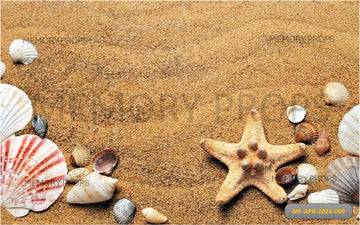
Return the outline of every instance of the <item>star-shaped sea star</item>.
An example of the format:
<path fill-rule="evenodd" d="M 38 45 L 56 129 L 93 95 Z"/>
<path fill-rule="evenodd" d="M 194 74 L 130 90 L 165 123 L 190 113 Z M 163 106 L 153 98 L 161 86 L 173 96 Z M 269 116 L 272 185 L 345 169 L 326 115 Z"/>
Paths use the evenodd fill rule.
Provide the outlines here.
<path fill-rule="evenodd" d="M 249 114 L 243 136 L 239 143 L 229 143 L 206 139 L 201 139 L 201 147 L 206 151 L 219 160 L 227 165 L 229 172 L 216 197 L 216 201 L 222 204 L 228 203 L 234 197 L 245 188 L 249 186 L 254 186 L 259 189 L 276 203 L 284 203 L 287 199 L 287 195 L 284 190 L 275 180 L 275 172 L 277 168 L 286 163 L 301 157 L 305 152 L 305 144 L 301 143 L 285 145 L 272 145 L 267 142 L 262 124 L 260 113 L 256 109 L 252 109 Z"/>

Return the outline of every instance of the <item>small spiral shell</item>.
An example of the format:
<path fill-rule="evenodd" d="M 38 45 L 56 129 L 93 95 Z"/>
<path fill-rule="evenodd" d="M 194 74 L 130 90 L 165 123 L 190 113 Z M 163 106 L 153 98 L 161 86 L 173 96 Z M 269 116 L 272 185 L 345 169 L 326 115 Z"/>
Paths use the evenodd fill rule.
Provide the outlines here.
<path fill-rule="evenodd" d="M 38 114 L 34 116 L 32 122 L 32 126 L 35 131 L 38 135 L 39 137 L 44 138 L 46 135 L 48 127 L 48 124 L 46 120 L 39 114 Z"/>
<path fill-rule="evenodd" d="M 167 222 L 168 218 L 164 215 L 162 214 L 157 210 L 151 207 L 147 207 L 149 208 L 144 208 L 142 211 L 143 216 L 144 216 L 146 221 L 149 223 L 158 224 L 162 224 Z"/>

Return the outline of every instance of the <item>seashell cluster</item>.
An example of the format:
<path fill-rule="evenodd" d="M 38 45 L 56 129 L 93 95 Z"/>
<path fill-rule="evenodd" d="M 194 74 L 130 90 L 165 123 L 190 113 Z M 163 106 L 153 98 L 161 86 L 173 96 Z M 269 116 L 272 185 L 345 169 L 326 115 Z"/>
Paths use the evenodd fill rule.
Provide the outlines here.
<path fill-rule="evenodd" d="M 11 57 L 14 62 L 20 62 L 26 65 L 27 65 L 33 62 L 33 60 L 37 57 L 38 53 L 34 45 L 27 41 L 19 39 L 16 39 L 10 44 L 9 49 L 9 53 Z"/>
<path fill-rule="evenodd" d="M 95 155 L 93 158 L 94 171 L 95 171 L 108 175 L 110 175 L 113 171 L 117 163 L 118 159 L 116 152 L 111 150 L 103 150 Z"/>
<path fill-rule="evenodd" d="M 289 199 L 292 200 L 297 200 L 301 198 L 305 197 L 308 189 L 308 185 L 302 184 L 300 184 L 296 186 L 293 190 L 288 196 Z"/>
<path fill-rule="evenodd" d="M 146 221 L 149 223 L 158 224 L 162 224 L 167 222 L 167 217 L 155 209 L 151 207 L 147 207 L 149 208 L 144 208 L 142 211 L 143 216 L 144 216 Z"/>
<path fill-rule="evenodd" d="M 4 75 L 6 70 L 6 67 L 5 62 L 4 64 L 1 60 L 0 63 L 0 81 L 3 75 Z"/>
<path fill-rule="evenodd" d="M 338 135 L 340 143 L 343 149 L 347 152 L 353 155 L 359 156 L 359 122 L 360 106 L 356 104 L 350 111 L 345 114 L 339 126 L 339 130 Z"/>
<path fill-rule="evenodd" d="M 34 135 L 22 135 L 22 136 L 10 138 L 2 142 L 0 147 L 1 165 L 1 205 L 15 217 L 22 217 L 28 214 L 30 210 L 37 211 L 42 211 L 46 209 L 55 202 L 64 189 L 65 183 L 64 179 L 67 172 L 67 168 L 63 154 L 54 143 L 47 139 L 43 139 Z"/>
<path fill-rule="evenodd" d="M 68 192 L 67 197 L 67 202 L 74 204 L 81 204 L 96 203 L 105 201 L 111 199 L 116 188 L 116 183 L 117 185 L 118 180 L 116 179 L 101 175 L 97 172 L 93 172 L 86 176 L 80 181 Z"/>
<path fill-rule="evenodd" d="M 295 123 L 299 123 L 304 120 L 304 119 L 306 115 L 306 111 L 303 107 L 298 105 L 294 105 L 287 108 L 287 112 L 286 113 L 288 118 L 290 122 Z"/>
<path fill-rule="evenodd" d="M 46 120 L 39 114 L 38 114 L 34 116 L 32 122 L 32 126 L 35 131 L 38 135 L 39 137 L 44 138 L 45 138 L 47 132 L 48 126 L 48 124 Z"/>
<path fill-rule="evenodd" d="M 91 153 L 89 149 L 85 146 L 78 144 L 73 150 L 70 157 L 70 160 L 72 164 L 79 167 L 83 167 L 89 165 L 91 161 Z"/>
<path fill-rule="evenodd" d="M 309 144 L 316 142 L 319 136 L 319 133 L 315 125 L 310 122 L 304 122 L 296 126 L 295 131 L 295 141 Z"/>
<path fill-rule="evenodd" d="M 322 155 L 329 151 L 330 147 L 330 140 L 328 135 L 324 130 L 320 135 L 317 141 L 316 141 L 314 149 L 318 155 Z"/>
<path fill-rule="evenodd" d="M 31 102 L 26 93 L 14 86 L 6 84 L 0 84 L 0 119 L 1 117 L 0 124 L 0 142 L 4 140 L 16 132 L 20 131 L 27 125 L 31 118 L 33 112 L 33 108 Z"/>
<path fill-rule="evenodd" d="M 66 181 L 71 182 L 77 182 L 84 178 L 84 177 L 90 173 L 90 171 L 86 168 L 78 168 L 71 170 L 67 175 L 65 178 Z"/>
<path fill-rule="evenodd" d="M 308 203 L 335 203 L 339 204 L 339 197 L 335 190 L 329 189 L 328 189 L 318 192 L 311 193 L 308 197 Z"/>
<path fill-rule="evenodd" d="M 353 157 L 347 156 L 349 157 L 343 157 L 335 160 L 331 162 L 327 168 L 328 174 L 330 177 L 330 188 L 336 191 L 339 196 L 340 200 L 347 202 L 359 203 L 359 157 Z"/>
<path fill-rule="evenodd" d="M 127 224 L 131 223 L 135 216 L 136 211 L 136 207 L 134 203 L 127 199 L 121 199 L 114 205 L 113 212 L 113 216 L 115 220 L 118 224 Z"/>
<path fill-rule="evenodd" d="M 296 169 L 295 169 L 291 167 L 282 167 L 276 172 L 275 179 L 278 184 L 287 184 L 291 183 L 295 180 L 296 174 Z"/>
<path fill-rule="evenodd" d="M 325 103 L 338 107 L 346 105 L 349 99 L 349 95 L 348 91 L 345 86 L 340 83 L 336 82 L 331 82 L 327 84 L 324 90 Z"/>
<path fill-rule="evenodd" d="M 315 182 L 318 178 L 318 172 L 316 168 L 312 165 L 307 163 L 303 163 L 299 165 L 297 169 L 297 179 L 301 184 L 306 183 L 310 183 Z"/>

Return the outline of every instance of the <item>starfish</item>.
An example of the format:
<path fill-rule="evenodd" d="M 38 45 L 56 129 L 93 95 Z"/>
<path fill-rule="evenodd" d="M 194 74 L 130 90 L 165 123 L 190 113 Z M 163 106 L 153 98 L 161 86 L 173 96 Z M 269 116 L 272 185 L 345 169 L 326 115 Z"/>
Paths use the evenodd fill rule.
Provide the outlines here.
<path fill-rule="evenodd" d="M 216 197 L 216 201 L 221 204 L 226 204 L 246 187 L 253 186 L 259 189 L 272 200 L 277 203 L 284 203 L 287 199 L 287 195 L 283 188 L 275 181 L 275 172 L 277 168 L 286 163 L 294 160 L 304 155 L 305 151 L 305 144 L 301 143 L 285 145 L 272 145 L 267 142 L 262 123 L 260 114 L 256 109 L 252 109 L 249 114 L 243 136 L 239 143 L 230 143 L 222 142 L 210 139 L 202 139 L 200 143 L 202 148 L 207 152 L 225 164 L 229 169 L 228 174 Z"/>

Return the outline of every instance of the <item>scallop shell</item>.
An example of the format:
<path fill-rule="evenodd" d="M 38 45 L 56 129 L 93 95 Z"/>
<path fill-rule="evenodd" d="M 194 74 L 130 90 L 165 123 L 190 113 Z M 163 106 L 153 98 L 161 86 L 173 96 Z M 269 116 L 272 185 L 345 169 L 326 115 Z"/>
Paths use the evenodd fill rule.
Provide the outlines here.
<path fill-rule="evenodd" d="M 48 124 L 46 120 L 39 114 L 38 114 L 33 117 L 32 124 L 33 129 L 35 130 L 39 137 L 44 138 L 46 135 L 48 127 Z"/>
<path fill-rule="evenodd" d="M 339 197 L 335 190 L 329 189 L 328 189 L 318 192 L 311 193 L 308 197 L 308 203 L 338 203 L 339 205 Z"/>
<path fill-rule="evenodd" d="M 296 186 L 293 190 L 288 196 L 289 199 L 292 200 L 297 200 L 306 196 L 306 193 L 308 189 L 308 185 L 300 184 Z"/>
<path fill-rule="evenodd" d="M 166 223 L 168 219 L 167 218 L 166 216 L 162 214 L 158 211 L 155 209 L 151 207 L 147 207 L 149 208 L 144 208 L 142 211 L 142 213 L 145 218 L 145 219 L 148 223 L 159 224 Z"/>
<path fill-rule="evenodd" d="M 275 179 L 276 180 L 278 184 L 288 184 L 293 182 L 296 176 L 296 169 L 295 169 L 291 167 L 282 167 L 276 172 Z"/>
<path fill-rule="evenodd" d="M 310 122 L 304 122 L 296 126 L 295 133 L 295 141 L 297 142 L 301 142 L 310 144 L 316 142 L 319 136 L 319 133 L 315 125 Z"/>
<path fill-rule="evenodd" d="M 287 112 L 286 113 L 288 118 L 290 122 L 295 123 L 299 123 L 304 120 L 304 119 L 306 115 L 306 111 L 303 107 L 298 105 L 294 105 L 287 108 Z"/>
<path fill-rule="evenodd" d="M 95 155 L 93 158 L 94 171 L 95 171 L 108 175 L 110 175 L 114 169 L 117 163 L 118 159 L 116 152 L 111 150 L 103 150 Z"/>
<path fill-rule="evenodd" d="M 0 79 L 1 79 L 3 75 L 4 75 L 6 70 L 6 67 L 5 62 L 4 64 L 1 60 L 0 62 Z"/>
<path fill-rule="evenodd" d="M 81 204 L 96 203 L 105 201 L 111 199 L 116 188 L 116 183 L 117 185 L 118 180 L 116 179 L 101 175 L 97 172 L 92 172 L 77 183 L 75 185 L 67 194 L 67 202 L 74 204 Z"/>
<path fill-rule="evenodd" d="M 351 157 L 350 156 L 333 160 L 327 168 L 328 174 L 330 177 L 330 188 L 334 190 L 338 193 L 340 200 L 347 202 L 359 203 L 359 157 Z"/>
<path fill-rule="evenodd" d="M 27 65 L 33 62 L 33 60 L 37 57 L 38 53 L 34 45 L 27 41 L 19 39 L 16 39 L 10 44 L 9 49 L 9 53 L 11 57 L 14 62 L 20 62 L 26 65 Z"/>
<path fill-rule="evenodd" d="M 8 137 L 15 133 L 21 130 L 27 125 L 31 118 L 33 112 L 33 108 L 31 102 L 26 93 L 14 86 L 6 84 L 0 84 L 0 142 L 4 140 Z"/>
<path fill-rule="evenodd" d="M 43 139 L 34 135 L 24 135 L 22 136 L 10 138 L 1 143 L 0 153 L 1 157 L 1 172 L 0 176 L 1 184 L 1 206 L 8 210 L 14 217 L 21 217 L 28 214 L 29 210 L 38 211 L 42 211 L 46 209 L 55 202 L 64 189 L 65 183 L 64 179 L 67 172 L 67 168 L 63 154 L 54 143 L 47 139 Z"/>
<path fill-rule="evenodd" d="M 324 90 L 325 103 L 330 104 L 338 107 L 346 105 L 349 99 L 349 93 L 345 86 L 340 83 L 336 82 L 331 82 L 327 84 Z"/>
<path fill-rule="evenodd" d="M 91 161 L 91 153 L 89 149 L 85 146 L 80 144 L 78 144 L 71 153 L 70 160 L 72 164 L 79 167 L 83 167 L 89 165 Z"/>
<path fill-rule="evenodd" d="M 136 207 L 134 203 L 127 199 L 121 199 L 114 205 L 113 212 L 113 216 L 115 220 L 118 224 L 127 224 L 131 223 L 135 216 L 136 211 Z"/>
<path fill-rule="evenodd" d="M 315 182 L 318 178 L 318 172 L 316 168 L 312 165 L 307 163 L 303 163 L 299 165 L 297 169 L 297 179 L 301 184 L 306 183 L 310 183 Z"/>
<path fill-rule="evenodd" d="M 84 178 L 84 177 L 90 173 L 90 171 L 86 168 L 77 168 L 72 170 L 71 170 L 67 175 L 65 179 L 68 182 L 77 182 Z"/>
<path fill-rule="evenodd" d="M 343 149 L 350 154 L 359 156 L 359 122 L 360 106 L 356 104 L 350 111 L 345 114 L 340 124 L 339 129 L 338 135 L 340 143 Z"/>
<path fill-rule="evenodd" d="M 316 142 L 315 145 L 314 149 L 318 155 L 322 155 L 329 151 L 330 147 L 330 140 L 328 134 L 324 131 L 323 131 Z"/>

